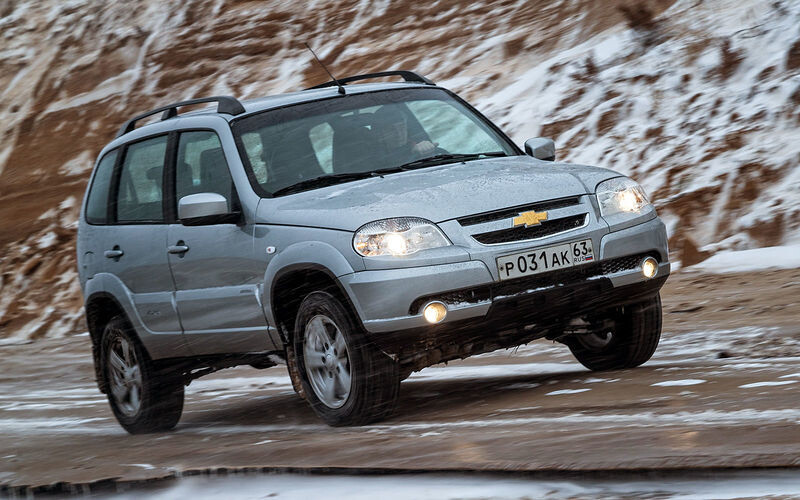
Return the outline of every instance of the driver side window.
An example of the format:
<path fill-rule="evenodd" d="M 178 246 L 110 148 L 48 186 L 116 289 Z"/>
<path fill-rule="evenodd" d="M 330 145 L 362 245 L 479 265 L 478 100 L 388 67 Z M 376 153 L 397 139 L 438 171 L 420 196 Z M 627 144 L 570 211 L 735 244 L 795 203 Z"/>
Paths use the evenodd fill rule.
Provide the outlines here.
<path fill-rule="evenodd" d="M 176 164 L 176 203 L 183 197 L 191 194 L 202 193 L 218 193 L 225 197 L 228 202 L 228 211 L 235 210 L 235 191 L 233 183 L 219 138 L 215 132 L 207 131 L 194 131 L 181 133 L 179 138 L 178 153 Z"/>

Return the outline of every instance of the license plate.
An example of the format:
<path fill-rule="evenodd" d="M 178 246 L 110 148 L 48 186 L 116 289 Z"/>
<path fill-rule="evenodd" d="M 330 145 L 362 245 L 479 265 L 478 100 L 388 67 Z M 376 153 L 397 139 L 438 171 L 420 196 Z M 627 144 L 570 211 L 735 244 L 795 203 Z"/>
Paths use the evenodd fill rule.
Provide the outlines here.
<path fill-rule="evenodd" d="M 521 277 L 574 266 L 594 261 L 593 249 L 591 239 L 567 243 L 496 258 L 500 280 Z"/>

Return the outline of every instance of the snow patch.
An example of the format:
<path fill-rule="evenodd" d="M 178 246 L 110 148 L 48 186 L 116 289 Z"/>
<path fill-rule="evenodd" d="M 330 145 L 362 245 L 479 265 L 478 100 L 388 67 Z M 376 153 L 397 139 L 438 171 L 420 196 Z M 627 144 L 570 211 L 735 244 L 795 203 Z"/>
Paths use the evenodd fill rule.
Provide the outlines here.
<path fill-rule="evenodd" d="M 136 463 L 132 464 L 121 464 L 119 465 L 137 467 L 147 470 L 154 470 L 157 468 L 156 467 L 150 464 L 141 464 Z"/>
<path fill-rule="evenodd" d="M 271 376 L 239 377 L 208 379 L 202 379 L 194 380 L 187 388 L 187 393 L 211 396 L 216 396 L 226 393 L 236 393 L 249 392 L 262 389 L 291 388 L 291 381 L 288 374 L 283 376 Z"/>
<path fill-rule="evenodd" d="M 560 395 L 573 394 L 585 392 L 592 390 L 588 388 L 583 388 L 581 389 L 566 389 L 553 391 L 545 394 L 547 396 Z"/>
<path fill-rule="evenodd" d="M 503 364 L 476 366 L 432 367 L 425 368 L 420 372 L 411 375 L 405 383 L 435 380 L 439 381 L 452 380 L 460 380 L 473 378 L 494 378 L 524 376 L 547 376 L 555 374 L 586 371 L 587 370 L 576 362 L 566 363 L 536 363 L 514 364 Z"/>
<path fill-rule="evenodd" d="M 688 386 L 701 384 L 706 382 L 706 380 L 698 379 L 684 379 L 680 380 L 665 381 L 652 384 L 650 386 L 660 386 L 664 387 L 677 386 Z"/>
<path fill-rule="evenodd" d="M 741 385 L 738 387 L 743 388 L 754 388 L 772 386 L 779 386 L 793 384 L 798 381 L 792 380 L 786 380 L 784 381 L 771 381 L 759 382 Z"/>
<path fill-rule="evenodd" d="M 77 156 L 64 163 L 58 170 L 59 174 L 66 176 L 87 175 L 93 166 L 93 159 L 91 151 L 83 151 Z"/>
<path fill-rule="evenodd" d="M 199 500 L 226 498 L 238 499 L 277 498 L 284 500 L 303 500 L 311 498 L 346 498 L 350 500 L 398 500 L 413 499 L 417 500 L 555 498 L 708 498 L 725 499 L 748 498 L 793 498 L 800 495 L 800 479 L 795 471 L 739 471 L 700 475 L 687 474 L 680 477 L 675 476 L 643 478 L 624 477 L 601 480 L 574 478 L 544 479 L 516 478 L 505 476 L 466 474 L 430 475 L 407 474 L 399 475 L 329 475 L 287 474 L 220 476 L 193 476 L 160 484 L 155 482 L 144 490 L 117 491 L 112 497 L 117 500 L 137 500 L 143 496 L 155 500 L 168 500 L 184 498 Z"/>
<path fill-rule="evenodd" d="M 800 268 L 800 245 L 768 247 L 746 250 L 721 252 L 698 264 L 685 269 L 694 270 L 710 273 L 727 273 L 756 271 L 772 269 L 791 269 Z"/>
<path fill-rule="evenodd" d="M 45 249 L 50 247 L 55 244 L 57 240 L 57 236 L 54 232 L 50 231 L 40 237 L 36 240 L 36 244 L 39 249 Z"/>

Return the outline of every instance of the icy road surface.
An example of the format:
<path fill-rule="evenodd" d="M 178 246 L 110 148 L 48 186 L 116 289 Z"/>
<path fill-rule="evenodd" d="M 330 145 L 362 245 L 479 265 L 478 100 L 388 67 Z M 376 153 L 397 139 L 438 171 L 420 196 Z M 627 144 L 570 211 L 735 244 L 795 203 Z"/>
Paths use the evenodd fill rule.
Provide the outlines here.
<path fill-rule="evenodd" d="M 689 272 L 673 277 L 664 292 L 665 328 L 661 346 L 652 360 L 638 369 L 593 374 L 575 362 L 565 347 L 544 341 L 423 370 L 404 381 L 398 412 L 391 420 L 360 428 L 331 428 L 322 424 L 293 390 L 282 366 L 261 371 L 249 368 L 228 369 L 190 384 L 183 417 L 175 432 L 143 436 L 129 436 L 116 424 L 104 398 L 94 384 L 87 336 L 0 347 L 0 485 L 46 485 L 61 481 L 83 483 L 109 478 L 128 480 L 164 477 L 187 471 L 227 468 L 331 468 L 347 472 L 388 469 L 415 471 L 566 471 L 792 466 L 800 465 L 800 308 L 800 271 L 774 271 L 760 274 L 702 275 Z"/>
<path fill-rule="evenodd" d="M 779 498 L 800 498 L 800 476 L 794 470 L 685 473 L 641 476 L 633 474 L 601 478 L 574 475 L 560 478 L 534 478 L 514 477 L 507 474 L 407 474 L 388 476 L 315 476 L 291 474 L 268 475 L 193 477 L 161 482 L 142 488 L 109 492 L 99 488 L 88 499 L 138 500 L 145 492 L 149 500 L 191 499 L 196 500 L 231 498 L 245 500 L 277 497 L 282 500 L 304 500 L 319 496 L 352 500 L 443 500 L 530 499 L 534 498 L 605 499 L 631 498 L 724 499 L 761 498 L 768 496 Z"/>

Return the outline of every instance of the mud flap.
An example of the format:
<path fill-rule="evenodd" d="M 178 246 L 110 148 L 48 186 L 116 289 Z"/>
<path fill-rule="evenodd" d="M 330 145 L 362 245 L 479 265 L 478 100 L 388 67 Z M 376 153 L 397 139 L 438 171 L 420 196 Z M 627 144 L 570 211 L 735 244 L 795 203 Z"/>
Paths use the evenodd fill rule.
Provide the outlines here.
<path fill-rule="evenodd" d="M 286 361 L 292 385 L 294 390 L 299 396 L 305 400 L 307 400 L 302 384 L 301 377 L 294 349 L 294 347 L 288 344 L 285 348 Z"/>

